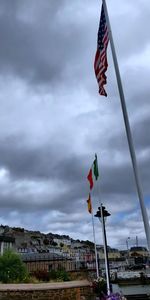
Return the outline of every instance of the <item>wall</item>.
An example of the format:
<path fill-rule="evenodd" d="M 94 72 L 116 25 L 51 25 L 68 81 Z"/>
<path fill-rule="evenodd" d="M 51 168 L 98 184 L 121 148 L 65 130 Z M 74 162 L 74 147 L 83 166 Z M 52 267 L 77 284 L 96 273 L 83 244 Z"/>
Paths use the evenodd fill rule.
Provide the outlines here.
<path fill-rule="evenodd" d="M 91 300 L 95 299 L 91 288 L 89 282 L 85 280 L 86 281 L 79 281 L 59 283 L 36 284 L 17 284 L 1 284 L 0 287 L 0 300 L 30 300 L 28 299 L 37 300 Z"/>

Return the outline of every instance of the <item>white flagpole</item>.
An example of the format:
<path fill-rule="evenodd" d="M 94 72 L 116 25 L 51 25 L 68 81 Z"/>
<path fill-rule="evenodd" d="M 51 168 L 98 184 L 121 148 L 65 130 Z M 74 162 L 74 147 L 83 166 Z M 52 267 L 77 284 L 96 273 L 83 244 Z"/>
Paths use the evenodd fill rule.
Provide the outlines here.
<path fill-rule="evenodd" d="M 95 253 L 96 263 L 96 267 L 97 279 L 99 276 L 99 270 L 98 266 L 97 251 L 96 246 L 95 231 L 94 222 L 93 211 L 93 207 L 92 210 L 92 221 L 93 233 L 94 241 Z"/>
<path fill-rule="evenodd" d="M 103 238 L 104 248 L 105 264 L 106 274 L 107 290 L 109 296 L 110 294 L 110 282 L 109 267 L 108 257 L 107 246 L 106 233 L 105 228 L 103 210 L 102 205 L 102 203 L 100 207 L 101 209 L 101 216 L 102 226 Z"/>
<path fill-rule="evenodd" d="M 150 229 L 148 217 L 145 205 L 144 204 L 144 199 L 142 190 L 141 183 L 138 170 L 136 157 L 133 142 L 130 126 L 128 116 L 123 89 L 121 79 L 118 63 L 114 44 L 113 39 L 108 13 L 107 9 L 106 2 L 105 0 L 102 0 L 106 19 L 108 29 L 111 48 L 114 64 L 116 75 L 121 104 L 123 115 L 126 131 L 129 149 L 131 157 L 134 175 L 140 204 L 144 225 L 149 251 L 150 253 Z"/>

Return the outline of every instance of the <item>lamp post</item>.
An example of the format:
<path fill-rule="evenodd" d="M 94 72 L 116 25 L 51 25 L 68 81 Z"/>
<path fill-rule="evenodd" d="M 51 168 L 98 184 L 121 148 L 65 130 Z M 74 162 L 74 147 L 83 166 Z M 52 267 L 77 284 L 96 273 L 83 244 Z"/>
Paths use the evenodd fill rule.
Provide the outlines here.
<path fill-rule="evenodd" d="M 138 247 L 138 236 L 136 236 L 136 247 Z"/>
<path fill-rule="evenodd" d="M 131 238 L 129 237 L 126 239 L 127 251 L 129 251 L 129 245 L 128 240 Z"/>
<path fill-rule="evenodd" d="M 129 257 L 129 242 L 128 242 L 130 238 L 129 236 L 126 240 L 127 250 L 127 254 Z"/>
<path fill-rule="evenodd" d="M 106 274 L 107 286 L 107 290 L 109 296 L 111 291 L 110 284 L 110 274 L 108 258 L 107 240 L 106 235 L 105 222 L 105 218 L 109 216 L 110 216 L 110 214 L 101 203 L 101 207 L 98 207 L 98 211 L 96 212 L 95 217 L 98 217 L 99 219 L 102 223 L 103 238 L 104 246 L 105 263 Z"/>
<path fill-rule="evenodd" d="M 129 236 L 126 240 L 127 250 L 127 261 L 126 259 L 128 266 L 129 264 L 129 242 L 130 238 Z"/>

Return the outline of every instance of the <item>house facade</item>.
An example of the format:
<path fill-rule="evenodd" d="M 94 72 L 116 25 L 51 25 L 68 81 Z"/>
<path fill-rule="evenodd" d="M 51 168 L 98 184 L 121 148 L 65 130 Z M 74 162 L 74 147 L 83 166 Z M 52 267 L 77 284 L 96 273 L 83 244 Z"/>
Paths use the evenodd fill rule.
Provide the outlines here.
<path fill-rule="evenodd" d="M 4 255 L 3 254 L 6 250 L 13 249 L 15 244 L 15 238 L 9 236 L 1 235 L 0 236 L 0 255 Z"/>

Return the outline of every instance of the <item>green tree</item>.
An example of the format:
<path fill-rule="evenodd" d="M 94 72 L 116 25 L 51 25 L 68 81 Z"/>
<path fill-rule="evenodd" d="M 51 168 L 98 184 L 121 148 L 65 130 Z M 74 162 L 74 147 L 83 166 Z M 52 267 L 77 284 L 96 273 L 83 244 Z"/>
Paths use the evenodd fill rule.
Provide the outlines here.
<path fill-rule="evenodd" d="M 26 267 L 22 261 L 19 255 L 10 250 L 6 250 L 2 256 L 0 256 L 0 281 L 4 283 L 23 282 L 28 277 L 28 273 L 26 269 Z"/>

